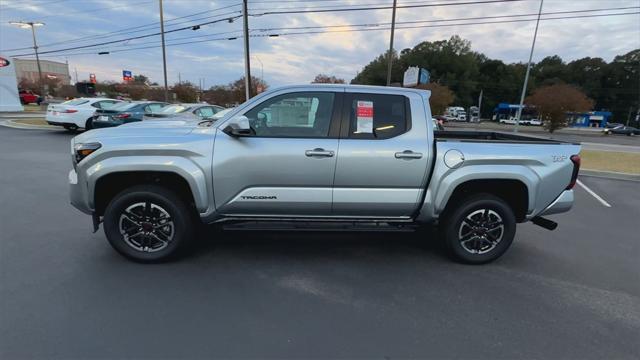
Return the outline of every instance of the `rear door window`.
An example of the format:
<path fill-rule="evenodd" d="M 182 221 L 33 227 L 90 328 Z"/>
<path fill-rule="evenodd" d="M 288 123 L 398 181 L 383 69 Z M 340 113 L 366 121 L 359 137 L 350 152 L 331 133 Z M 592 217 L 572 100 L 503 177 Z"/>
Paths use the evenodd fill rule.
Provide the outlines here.
<path fill-rule="evenodd" d="M 362 93 L 349 94 L 345 105 L 347 110 L 349 119 L 348 126 L 348 130 L 346 137 L 357 139 L 386 139 L 394 137 L 404 133 L 408 131 L 410 127 L 410 120 L 408 99 L 404 96 L 400 95 L 368 94 Z"/>

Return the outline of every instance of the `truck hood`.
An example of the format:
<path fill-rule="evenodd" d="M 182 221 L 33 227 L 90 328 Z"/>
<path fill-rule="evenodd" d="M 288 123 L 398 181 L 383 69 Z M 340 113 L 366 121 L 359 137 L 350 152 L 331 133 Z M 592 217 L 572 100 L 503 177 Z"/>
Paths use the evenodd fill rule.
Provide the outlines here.
<path fill-rule="evenodd" d="M 86 131 L 74 138 L 74 143 L 89 142 L 102 138 L 123 137 L 165 137 L 186 135 L 192 132 L 198 125 L 198 121 L 174 120 L 160 120 L 156 121 L 150 120 L 128 123 L 117 127 L 97 129 Z"/>

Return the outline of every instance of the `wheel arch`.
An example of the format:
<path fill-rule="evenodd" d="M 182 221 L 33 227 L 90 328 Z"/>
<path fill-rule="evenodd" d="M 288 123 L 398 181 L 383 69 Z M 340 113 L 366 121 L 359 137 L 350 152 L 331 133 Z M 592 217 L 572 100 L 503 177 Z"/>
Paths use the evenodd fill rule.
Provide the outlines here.
<path fill-rule="evenodd" d="M 458 184 L 445 201 L 441 214 L 445 214 L 466 199 L 475 194 L 485 193 L 490 194 L 499 198 L 509 205 L 513 209 L 516 221 L 521 222 L 525 221 L 528 212 L 530 199 L 529 190 L 528 186 L 522 181 L 518 179 L 473 179 Z"/>
<path fill-rule="evenodd" d="M 94 208 L 96 215 L 102 216 L 109 203 L 117 194 L 126 189 L 137 185 L 154 184 L 162 186 L 174 192 L 188 204 L 197 209 L 199 207 L 193 192 L 191 184 L 184 177 L 177 173 L 169 171 L 119 171 L 106 174 L 98 178 L 95 182 L 93 193 Z"/>

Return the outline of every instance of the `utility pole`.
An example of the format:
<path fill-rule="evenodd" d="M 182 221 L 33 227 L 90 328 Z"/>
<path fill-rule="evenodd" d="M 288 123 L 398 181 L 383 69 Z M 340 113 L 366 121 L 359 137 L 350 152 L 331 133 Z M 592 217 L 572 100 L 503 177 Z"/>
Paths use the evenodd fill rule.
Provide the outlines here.
<path fill-rule="evenodd" d="M 245 86 L 246 100 L 248 101 L 251 96 L 251 84 L 250 63 L 249 42 L 248 19 L 248 0 L 243 0 L 243 24 L 244 44 L 245 66 Z"/>
<path fill-rule="evenodd" d="M 394 34 L 395 28 L 396 8 L 397 0 L 394 0 L 393 3 L 392 15 L 392 19 L 390 39 L 390 43 L 388 55 L 387 81 L 386 86 L 390 86 L 391 82 L 391 78 L 392 64 L 393 56 L 392 58 L 393 50 Z"/>
<path fill-rule="evenodd" d="M 163 0 L 159 0 L 160 22 L 161 34 L 162 50 L 163 64 L 164 86 L 164 98 L 165 102 L 169 102 L 168 89 L 167 71 L 166 60 L 166 52 L 165 39 L 164 30 L 163 7 Z"/>
<path fill-rule="evenodd" d="M 483 95 L 483 89 L 481 89 L 481 90 L 478 101 L 478 122 L 480 122 L 481 118 L 481 110 Z"/>
<path fill-rule="evenodd" d="M 535 28 L 533 40 L 532 44 L 528 63 L 521 95 L 519 106 L 517 111 L 516 122 L 514 132 L 518 132 L 519 123 L 524 105 L 523 105 L 530 72 L 532 59 L 536 41 L 540 18 L 544 0 L 540 0 L 540 5 Z"/>

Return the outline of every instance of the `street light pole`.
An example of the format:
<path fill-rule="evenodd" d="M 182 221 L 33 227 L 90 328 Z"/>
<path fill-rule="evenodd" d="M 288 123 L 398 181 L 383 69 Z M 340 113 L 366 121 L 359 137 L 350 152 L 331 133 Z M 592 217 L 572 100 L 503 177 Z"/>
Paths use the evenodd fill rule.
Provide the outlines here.
<path fill-rule="evenodd" d="M 532 58 L 535 46 L 541 13 L 543 5 L 544 0 L 540 0 L 540 5 L 536 24 L 528 63 L 521 95 L 519 106 L 517 112 L 516 121 L 514 129 L 514 132 L 518 133 L 519 122 L 521 117 L 523 106 L 524 101 L 526 93 L 531 66 Z"/>
<path fill-rule="evenodd" d="M 248 0 L 243 0 L 243 26 L 244 42 L 245 64 L 245 93 L 247 102 L 251 96 L 251 85 L 250 62 L 249 42 L 248 19 Z"/>
<path fill-rule="evenodd" d="M 35 52 L 36 59 L 38 71 L 39 87 L 40 87 L 41 95 L 44 99 L 45 95 L 45 89 L 39 57 L 38 49 L 35 32 L 35 27 L 40 26 L 44 26 L 45 24 L 41 22 L 33 22 L 15 21 L 11 21 L 10 24 L 18 26 L 22 28 L 31 28 L 32 34 L 34 52 Z"/>
<path fill-rule="evenodd" d="M 43 99 L 44 99 L 46 95 L 45 92 L 45 87 L 42 75 L 41 65 L 39 59 L 38 48 L 36 39 L 34 23 L 32 22 L 31 21 L 30 25 L 32 32 L 32 33 L 34 48 L 38 70 L 40 89 L 41 87 L 41 95 Z"/>
<path fill-rule="evenodd" d="M 392 61 L 392 57 L 394 37 L 395 25 L 396 12 L 396 8 L 397 0 L 393 1 L 392 19 L 391 28 L 390 41 L 390 45 L 388 54 L 388 58 L 387 81 L 385 85 L 390 86 L 391 81 Z"/>
<path fill-rule="evenodd" d="M 164 29 L 163 10 L 163 4 L 162 0 L 159 0 L 160 22 L 161 34 L 162 50 L 163 64 L 164 86 L 164 98 L 165 102 L 169 102 L 168 87 L 167 73 L 166 58 L 165 35 Z"/>

